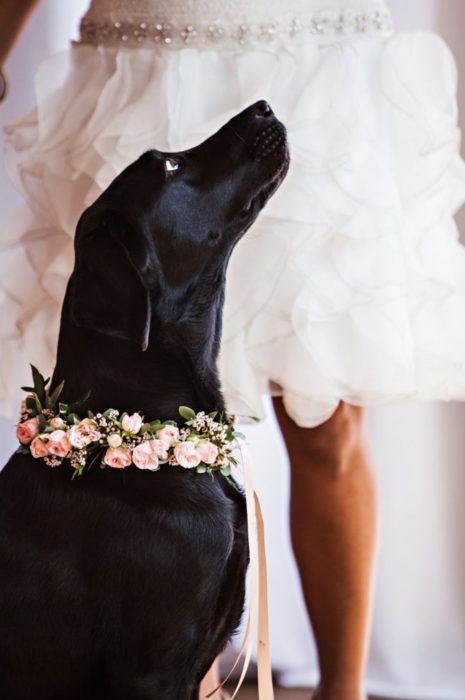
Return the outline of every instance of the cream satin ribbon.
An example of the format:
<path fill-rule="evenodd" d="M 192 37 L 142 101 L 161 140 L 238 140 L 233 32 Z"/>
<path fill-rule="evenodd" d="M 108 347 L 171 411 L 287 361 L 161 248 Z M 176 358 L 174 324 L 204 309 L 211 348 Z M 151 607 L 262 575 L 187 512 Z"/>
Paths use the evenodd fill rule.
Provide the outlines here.
<path fill-rule="evenodd" d="M 250 451 L 242 440 L 237 439 L 240 452 L 244 477 L 250 562 L 249 566 L 251 582 L 250 591 L 250 601 L 246 628 L 239 652 L 235 662 L 229 673 L 219 686 L 209 693 L 206 697 L 210 697 L 224 686 L 239 662 L 245 649 L 245 654 L 241 674 L 231 699 L 235 698 L 243 682 L 250 663 L 253 645 L 252 631 L 257 628 L 257 658 L 258 696 L 259 700 L 274 700 L 269 644 L 268 603 L 266 557 L 263 519 L 259 499 L 254 490 L 252 466 Z"/>

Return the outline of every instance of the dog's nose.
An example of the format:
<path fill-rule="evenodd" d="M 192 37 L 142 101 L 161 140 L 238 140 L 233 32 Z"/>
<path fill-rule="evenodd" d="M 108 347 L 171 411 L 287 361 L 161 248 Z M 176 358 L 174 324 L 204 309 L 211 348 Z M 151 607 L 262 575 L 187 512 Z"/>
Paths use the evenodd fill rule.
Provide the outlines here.
<path fill-rule="evenodd" d="M 261 117 L 269 117 L 273 116 L 273 111 L 267 101 L 261 100 L 253 105 L 253 110 L 256 116 Z"/>

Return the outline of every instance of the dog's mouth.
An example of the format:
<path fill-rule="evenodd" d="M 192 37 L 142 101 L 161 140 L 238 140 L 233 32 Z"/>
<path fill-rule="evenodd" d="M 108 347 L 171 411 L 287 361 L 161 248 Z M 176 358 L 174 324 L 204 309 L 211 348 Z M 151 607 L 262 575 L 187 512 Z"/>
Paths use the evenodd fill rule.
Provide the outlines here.
<path fill-rule="evenodd" d="M 288 170 L 290 162 L 286 130 L 282 123 L 277 120 L 274 123 L 259 132 L 250 145 L 250 151 L 253 159 L 260 161 L 267 160 L 272 168 L 269 179 L 253 198 L 250 207 L 261 209 L 281 184 Z"/>
<path fill-rule="evenodd" d="M 250 147 L 251 155 L 254 160 L 263 160 L 276 152 L 282 152 L 283 154 L 287 152 L 287 143 L 286 130 L 283 124 L 276 119 L 274 123 L 263 129 L 256 135 Z"/>

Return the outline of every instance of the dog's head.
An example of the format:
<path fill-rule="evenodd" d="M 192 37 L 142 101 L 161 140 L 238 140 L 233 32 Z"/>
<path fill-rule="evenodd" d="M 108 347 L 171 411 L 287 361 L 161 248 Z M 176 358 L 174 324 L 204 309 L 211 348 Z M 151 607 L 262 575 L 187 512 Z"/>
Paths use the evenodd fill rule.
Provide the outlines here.
<path fill-rule="evenodd" d="M 286 175 L 289 159 L 285 128 L 276 118 L 268 104 L 261 101 L 244 110 L 199 146 L 182 152 L 170 153 L 151 150 L 125 169 L 81 218 L 76 235 L 76 262 L 71 285 L 71 313 L 76 324 L 113 336 L 140 343 L 143 349 L 147 348 L 152 317 L 156 316 L 161 323 L 176 323 L 186 312 L 186 304 L 190 299 L 203 306 L 213 303 L 222 291 L 227 262 L 233 247 L 253 222 Z"/>

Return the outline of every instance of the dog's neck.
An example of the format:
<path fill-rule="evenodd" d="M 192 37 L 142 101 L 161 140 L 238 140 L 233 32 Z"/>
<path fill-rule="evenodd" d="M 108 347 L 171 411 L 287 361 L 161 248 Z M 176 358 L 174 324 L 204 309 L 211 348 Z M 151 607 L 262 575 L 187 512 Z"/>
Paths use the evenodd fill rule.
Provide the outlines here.
<path fill-rule="evenodd" d="M 160 324 L 159 319 L 154 319 L 148 348 L 144 353 L 137 344 L 76 326 L 70 317 L 66 296 L 62 314 L 56 365 L 51 384 L 52 388 L 65 379 L 62 401 L 71 402 L 82 397 L 91 389 L 91 396 L 81 410 L 83 414 L 89 409 L 95 412 L 112 408 L 129 412 L 140 411 L 148 421 L 157 418 L 161 420 L 179 420 L 178 406 L 186 405 L 197 411 L 225 411 L 224 401 L 221 393 L 216 364 L 221 322 L 221 299 L 216 310 L 204 310 L 203 323 L 193 323 L 185 319 L 175 323 Z"/>

